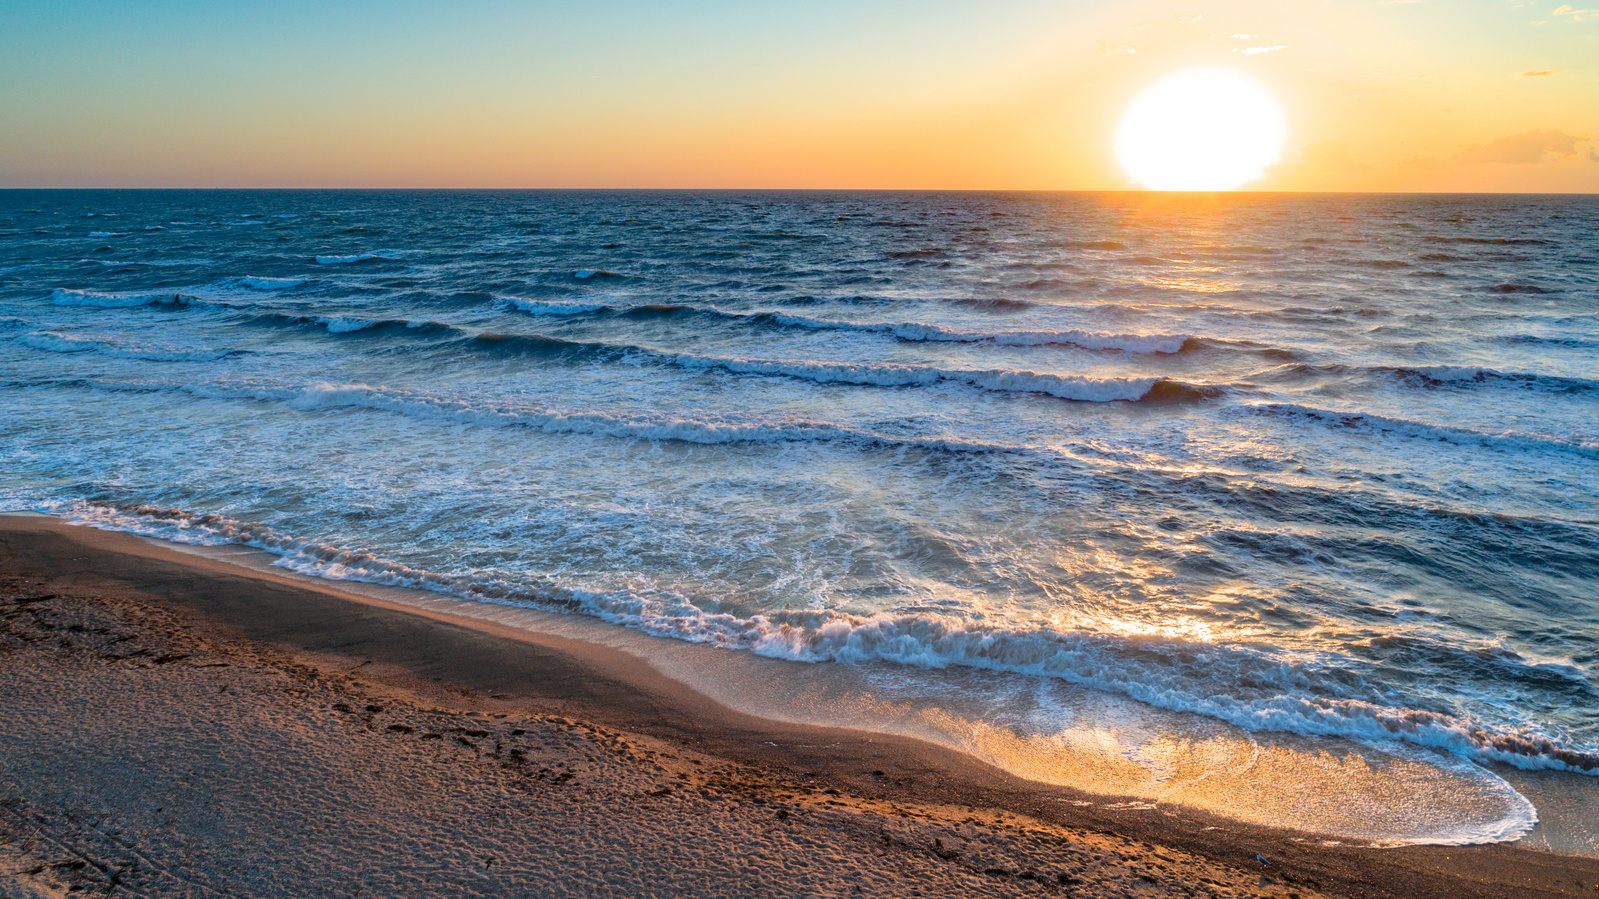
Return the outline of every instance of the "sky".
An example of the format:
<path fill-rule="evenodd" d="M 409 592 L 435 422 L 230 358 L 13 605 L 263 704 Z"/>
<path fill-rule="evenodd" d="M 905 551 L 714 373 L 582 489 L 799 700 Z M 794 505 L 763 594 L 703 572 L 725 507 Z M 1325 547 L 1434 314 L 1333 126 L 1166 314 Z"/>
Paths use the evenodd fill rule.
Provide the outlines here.
<path fill-rule="evenodd" d="M 1118 118 L 1142 87 L 1194 64 L 1227 66 L 1257 79 L 1279 97 L 1289 119 L 1286 150 L 1248 190 L 1599 192 L 1599 9 L 1542 0 L 1223 0 L 1212 2 L 1077 0 L 822 0 L 782 3 L 712 0 L 670 3 L 353 0 L 253 2 L 4 0 L 0 31 L 0 187 L 553 187 L 1115 190 L 1137 186 L 1117 164 L 1111 148 Z"/>

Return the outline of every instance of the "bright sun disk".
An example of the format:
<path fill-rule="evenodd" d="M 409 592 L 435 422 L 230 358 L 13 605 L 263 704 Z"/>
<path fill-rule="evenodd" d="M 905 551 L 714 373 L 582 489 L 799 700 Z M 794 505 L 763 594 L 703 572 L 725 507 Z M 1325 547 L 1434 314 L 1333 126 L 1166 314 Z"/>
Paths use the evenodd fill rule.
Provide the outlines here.
<path fill-rule="evenodd" d="M 1149 189 L 1173 191 L 1227 191 L 1262 177 L 1265 168 L 1279 158 L 1286 142 L 1287 126 L 1283 107 L 1269 89 L 1251 77 L 1225 68 L 1199 67 L 1175 72 L 1149 86 L 1135 98 L 1120 120 L 1115 139 L 1115 157 L 1129 176 Z"/>

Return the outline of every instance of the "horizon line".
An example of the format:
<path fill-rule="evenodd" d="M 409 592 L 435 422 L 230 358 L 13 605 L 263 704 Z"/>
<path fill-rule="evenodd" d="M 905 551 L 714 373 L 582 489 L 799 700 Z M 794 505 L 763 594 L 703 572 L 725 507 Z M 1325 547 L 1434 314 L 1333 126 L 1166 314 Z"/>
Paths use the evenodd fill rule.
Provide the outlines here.
<path fill-rule="evenodd" d="M 95 191 L 296 192 L 321 191 L 356 192 L 573 192 L 734 193 L 951 193 L 1124 194 L 1155 197 L 1219 197 L 1232 195 L 1375 196 L 1547 196 L 1580 197 L 1599 196 L 1599 191 L 1453 191 L 1421 190 L 1267 190 L 1167 191 L 1136 188 L 874 188 L 852 187 L 647 187 L 587 186 L 581 187 L 391 186 L 9 186 L 0 186 L 0 192 L 57 191 Z"/>

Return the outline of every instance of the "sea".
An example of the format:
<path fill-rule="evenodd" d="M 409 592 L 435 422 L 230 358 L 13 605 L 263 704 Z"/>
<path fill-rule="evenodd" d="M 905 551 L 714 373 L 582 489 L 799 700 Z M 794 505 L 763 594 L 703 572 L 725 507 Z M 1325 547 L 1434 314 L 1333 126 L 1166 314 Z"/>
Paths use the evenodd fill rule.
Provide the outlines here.
<path fill-rule="evenodd" d="M 1599 196 L 643 191 L 0 191 L 0 507 L 201 547 L 247 547 L 271 565 L 529 627 L 574 630 L 626 647 L 728 704 L 777 717 L 921 736 L 1134 815 L 1185 808 L 1375 845 L 1520 840 L 1564 852 L 1599 852 Z"/>

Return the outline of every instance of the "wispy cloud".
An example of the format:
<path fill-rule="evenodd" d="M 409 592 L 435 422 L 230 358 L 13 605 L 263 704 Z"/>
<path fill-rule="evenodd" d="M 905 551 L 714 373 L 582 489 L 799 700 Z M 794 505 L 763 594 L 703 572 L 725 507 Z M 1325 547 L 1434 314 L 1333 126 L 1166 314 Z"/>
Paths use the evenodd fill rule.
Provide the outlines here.
<path fill-rule="evenodd" d="M 1287 49 L 1287 45 L 1275 45 L 1271 46 L 1260 46 L 1244 48 L 1235 48 L 1234 52 L 1242 54 L 1246 56 L 1251 56 Z"/>
<path fill-rule="evenodd" d="M 1576 8 L 1569 5 L 1562 5 L 1554 10 L 1552 15 L 1569 17 L 1573 21 L 1587 21 L 1599 19 L 1599 10 L 1585 9 Z"/>
<path fill-rule="evenodd" d="M 1556 74 L 1556 70 L 1538 70 L 1536 71 L 1529 71 L 1522 73 L 1524 77 L 1541 77 Z"/>
<path fill-rule="evenodd" d="M 1125 44 L 1110 42 L 1101 40 L 1097 43 L 1101 54 L 1105 55 L 1128 54 L 1136 54 L 1138 50 Z"/>
<path fill-rule="evenodd" d="M 1460 161 L 1470 163 L 1489 163 L 1523 165 L 1539 163 L 1548 156 L 1564 157 L 1576 154 L 1578 145 L 1588 139 L 1569 135 L 1557 130 L 1534 130 L 1522 134 L 1505 137 L 1468 150 L 1459 157 Z"/>

